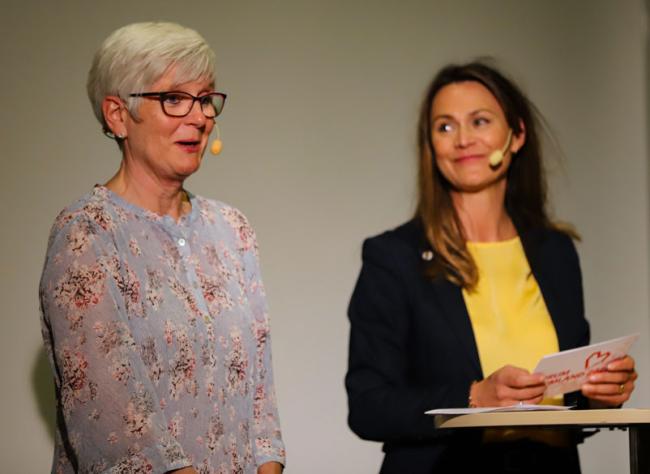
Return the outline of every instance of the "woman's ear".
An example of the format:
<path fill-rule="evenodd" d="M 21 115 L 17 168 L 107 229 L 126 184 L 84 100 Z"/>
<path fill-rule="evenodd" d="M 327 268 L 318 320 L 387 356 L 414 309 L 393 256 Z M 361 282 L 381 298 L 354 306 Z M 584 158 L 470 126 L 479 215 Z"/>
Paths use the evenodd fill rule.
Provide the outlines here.
<path fill-rule="evenodd" d="M 511 142 L 510 149 L 510 153 L 515 154 L 524 146 L 526 138 L 526 129 L 523 120 L 519 120 L 519 133 L 513 133 L 513 138 Z"/>
<path fill-rule="evenodd" d="M 126 110 L 122 99 L 116 96 L 106 96 L 102 102 L 102 110 L 104 118 L 108 127 L 107 131 L 118 137 L 122 138 L 126 137 L 126 116 L 125 112 Z"/>

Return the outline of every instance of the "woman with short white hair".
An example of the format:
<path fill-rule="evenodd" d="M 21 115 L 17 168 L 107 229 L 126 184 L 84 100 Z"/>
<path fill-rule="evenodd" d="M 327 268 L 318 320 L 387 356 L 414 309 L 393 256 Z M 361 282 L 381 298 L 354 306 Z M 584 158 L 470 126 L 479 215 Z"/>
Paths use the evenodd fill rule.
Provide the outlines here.
<path fill-rule="evenodd" d="M 58 405 L 57 429 L 52 473 L 86 472 L 280 473 L 285 461 L 274 390 L 267 305 L 260 275 L 255 235 L 246 218 L 234 207 L 192 194 L 184 188 L 184 180 L 198 170 L 216 117 L 221 113 L 227 95 L 215 91 L 214 52 L 196 31 L 171 23 L 136 23 L 114 31 L 97 51 L 88 78 L 88 95 L 105 134 L 116 141 L 123 157 L 116 175 L 63 210 L 54 222 L 40 285 L 42 331 L 54 373 Z"/>

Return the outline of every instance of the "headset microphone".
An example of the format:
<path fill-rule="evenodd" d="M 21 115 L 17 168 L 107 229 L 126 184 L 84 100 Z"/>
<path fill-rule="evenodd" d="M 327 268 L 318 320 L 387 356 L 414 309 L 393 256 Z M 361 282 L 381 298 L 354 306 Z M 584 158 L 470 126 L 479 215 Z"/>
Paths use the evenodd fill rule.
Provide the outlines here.
<path fill-rule="evenodd" d="M 217 155 L 221 152 L 223 145 L 223 144 L 220 138 L 220 131 L 217 123 L 215 121 L 216 135 L 217 135 L 216 139 L 212 141 L 210 148 L 210 150 L 213 155 Z"/>
<path fill-rule="evenodd" d="M 493 151 L 489 157 L 489 163 L 491 167 L 496 167 L 504 160 L 504 155 L 511 144 L 512 136 L 512 129 L 510 129 L 508 133 L 508 137 L 507 138 L 506 143 L 502 149 Z"/>

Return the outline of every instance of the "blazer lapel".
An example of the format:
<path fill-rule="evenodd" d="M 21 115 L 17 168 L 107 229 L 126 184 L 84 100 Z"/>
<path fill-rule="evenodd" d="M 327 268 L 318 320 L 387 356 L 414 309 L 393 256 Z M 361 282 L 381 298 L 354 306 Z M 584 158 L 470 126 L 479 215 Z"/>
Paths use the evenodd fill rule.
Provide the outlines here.
<path fill-rule="evenodd" d="M 440 279 L 431 283 L 442 308 L 442 314 L 452 329 L 455 336 L 459 341 L 464 350 L 462 352 L 466 354 L 471 364 L 472 369 L 483 378 L 478 352 L 470 319 L 462 294 L 461 288 L 445 279 Z"/>
<path fill-rule="evenodd" d="M 542 294 L 546 306 L 556 330 L 560 350 L 568 349 L 571 345 L 566 336 L 571 333 L 565 329 L 567 318 L 563 317 L 564 309 L 562 305 L 562 300 L 558 298 L 555 284 L 553 278 L 553 262 L 556 260 L 545 255 L 546 245 L 545 232 L 541 230 L 529 232 L 520 232 L 520 236 L 528 262 Z"/>

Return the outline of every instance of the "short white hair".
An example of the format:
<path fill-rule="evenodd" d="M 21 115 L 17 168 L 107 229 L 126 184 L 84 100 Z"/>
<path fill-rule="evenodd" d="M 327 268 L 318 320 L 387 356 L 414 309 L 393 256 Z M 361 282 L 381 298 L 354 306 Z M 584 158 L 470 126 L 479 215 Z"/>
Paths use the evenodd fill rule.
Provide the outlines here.
<path fill-rule="evenodd" d="M 121 97 L 125 102 L 130 113 L 136 118 L 140 99 L 128 96 L 133 93 L 142 93 L 165 74 L 170 67 L 175 66 L 175 80 L 177 84 L 200 80 L 215 81 L 215 55 L 203 37 L 193 30 L 174 23 L 164 22 L 143 22 L 128 25 L 115 30 L 102 44 L 95 54 L 88 76 L 87 85 L 87 92 L 95 114 L 105 132 L 110 132 L 102 112 L 102 102 L 106 96 L 113 95 Z"/>

